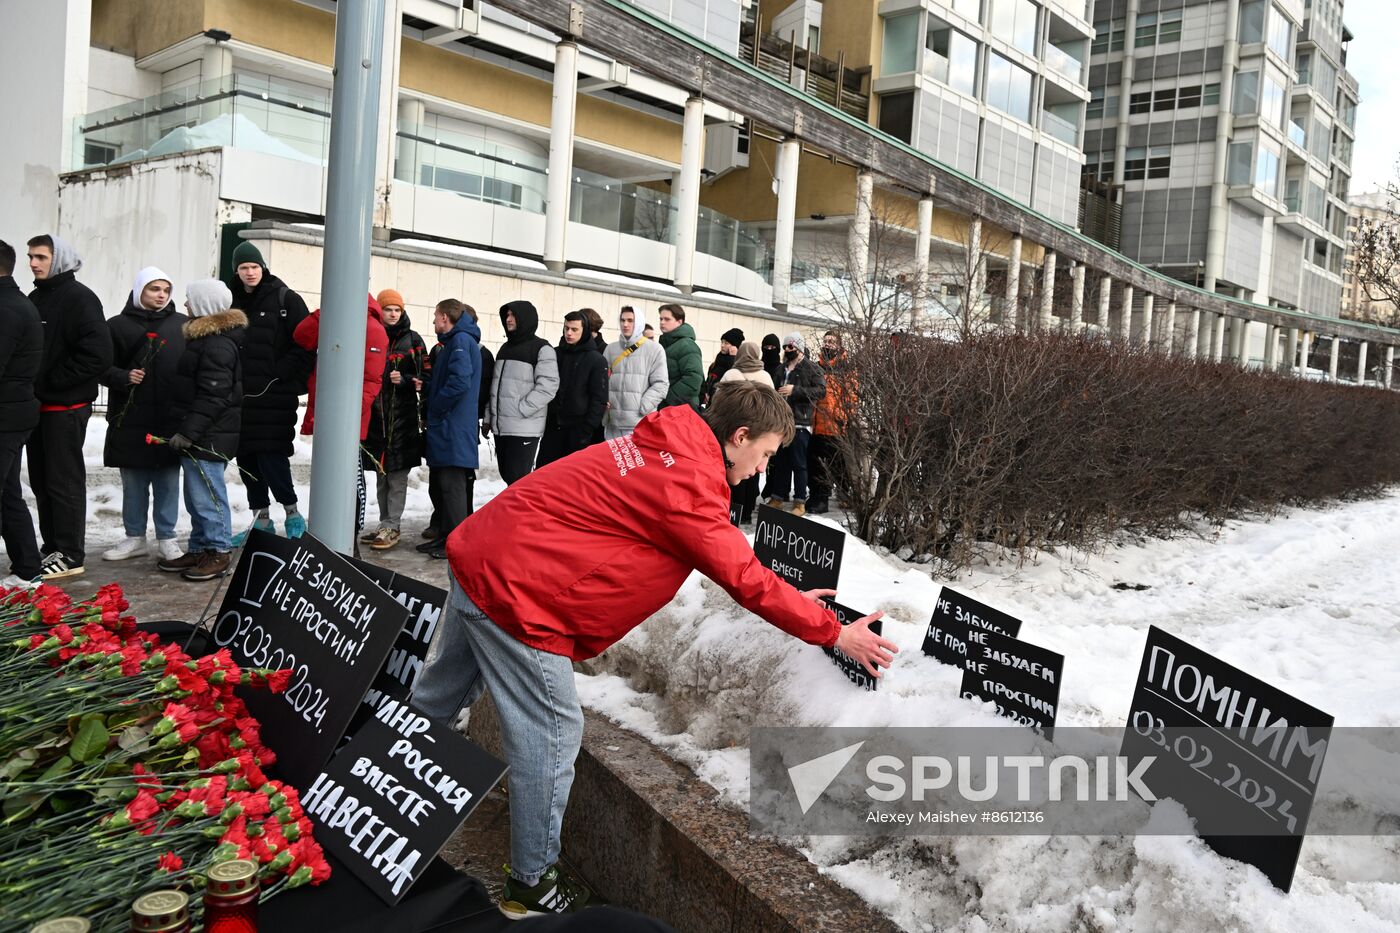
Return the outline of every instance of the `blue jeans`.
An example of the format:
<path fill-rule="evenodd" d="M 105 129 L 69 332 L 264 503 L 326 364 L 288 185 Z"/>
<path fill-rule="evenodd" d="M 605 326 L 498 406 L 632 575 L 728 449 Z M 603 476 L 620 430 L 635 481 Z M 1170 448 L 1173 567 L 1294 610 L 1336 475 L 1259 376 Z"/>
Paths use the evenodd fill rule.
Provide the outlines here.
<path fill-rule="evenodd" d="M 183 454 L 181 461 L 184 477 L 184 500 L 191 519 L 192 527 L 187 552 L 194 553 L 211 550 L 227 554 L 231 549 L 231 515 L 224 474 L 225 466 L 223 462 L 202 460 Z"/>
<path fill-rule="evenodd" d="M 120 468 L 123 486 L 122 519 L 126 537 L 145 537 L 147 510 L 153 497 L 153 514 L 156 536 L 160 540 L 172 539 L 176 536 L 175 526 L 178 519 L 178 507 L 180 495 L 180 467 L 174 466 L 160 468 Z"/>
<path fill-rule="evenodd" d="M 429 718 L 450 725 L 460 710 L 478 700 L 488 688 L 499 715 L 503 750 L 510 768 L 511 876 L 531 887 L 559 857 L 561 825 L 574 776 L 574 763 L 582 743 L 583 722 L 570 659 L 527 646 L 500 628 L 471 601 L 453 576 L 445 612 L 433 636 L 425 664 L 416 681 L 411 701 Z"/>
<path fill-rule="evenodd" d="M 806 500 L 808 479 L 808 450 L 811 437 L 810 429 L 798 428 L 792 443 L 780 449 L 771 462 L 767 494 L 787 502 L 791 490 L 794 500 Z"/>

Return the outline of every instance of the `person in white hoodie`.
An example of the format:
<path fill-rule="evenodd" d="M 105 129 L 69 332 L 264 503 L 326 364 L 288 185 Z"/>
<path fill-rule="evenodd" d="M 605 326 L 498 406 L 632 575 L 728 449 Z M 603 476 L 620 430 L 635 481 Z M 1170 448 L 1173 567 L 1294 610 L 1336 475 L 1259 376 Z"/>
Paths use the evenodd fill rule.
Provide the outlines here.
<path fill-rule="evenodd" d="M 167 438 L 178 429 L 175 394 L 176 364 L 184 349 L 183 326 L 187 318 L 175 308 L 171 277 L 155 266 L 141 268 L 120 313 L 108 320 L 114 361 L 99 380 L 108 387 L 108 428 L 104 444 L 104 465 L 119 468 L 122 480 L 122 518 L 126 539 L 101 555 L 106 560 L 123 560 L 150 554 L 146 533 L 149 507 L 154 521 L 159 559 L 171 559 L 182 553 L 175 538 L 180 496 L 180 466 L 177 454 L 168 447 L 146 444 L 147 435 Z"/>
<path fill-rule="evenodd" d="M 608 389 L 609 401 L 603 424 L 605 439 L 612 439 L 630 433 L 644 416 L 658 409 L 670 386 L 665 352 L 659 343 L 645 336 L 644 312 L 631 306 L 623 306 L 619 316 L 619 339 L 607 345 L 604 357 L 609 370 Z"/>

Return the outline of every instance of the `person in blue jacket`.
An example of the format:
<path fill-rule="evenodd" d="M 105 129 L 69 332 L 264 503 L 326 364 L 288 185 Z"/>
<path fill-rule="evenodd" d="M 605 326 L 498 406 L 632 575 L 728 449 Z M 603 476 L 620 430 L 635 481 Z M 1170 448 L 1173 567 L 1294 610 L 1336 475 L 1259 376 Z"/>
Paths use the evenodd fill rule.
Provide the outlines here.
<path fill-rule="evenodd" d="M 478 401 L 481 388 L 482 365 L 479 344 L 481 334 L 474 309 L 455 299 L 445 299 L 437 304 L 432 323 L 440 345 L 431 373 L 427 393 L 426 436 L 426 457 L 428 465 L 439 485 L 443 524 L 440 529 L 444 538 L 473 511 L 472 497 L 478 458 Z M 429 554 L 436 559 L 446 559 L 445 542 Z"/>

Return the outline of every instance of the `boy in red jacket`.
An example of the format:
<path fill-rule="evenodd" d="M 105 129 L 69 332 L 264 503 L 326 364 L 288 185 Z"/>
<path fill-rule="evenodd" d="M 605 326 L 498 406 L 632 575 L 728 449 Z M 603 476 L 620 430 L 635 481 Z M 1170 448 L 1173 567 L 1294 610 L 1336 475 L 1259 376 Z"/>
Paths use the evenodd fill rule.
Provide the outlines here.
<path fill-rule="evenodd" d="M 459 525 L 447 541 L 452 580 L 447 608 L 415 687 L 413 701 L 426 715 L 447 723 L 488 688 L 499 713 L 504 751 L 510 768 L 512 858 L 499 909 L 510 918 L 577 911 L 590 893 L 557 865 L 561 825 L 584 729 L 571 662 L 596 656 L 671 600 L 691 571 L 697 569 L 723 587 L 737 602 L 777 627 L 811 644 L 839 647 L 877 676 L 898 648 L 868 629 L 879 612 L 845 627 L 817 600 L 831 590 L 799 592 L 760 563 L 742 533 L 729 523 L 729 487 L 759 472 L 795 431 L 790 408 L 770 387 L 737 381 L 718 393 L 703 419 L 687 406 L 669 407 L 645 417 L 631 433 L 585 449 L 527 475 Z M 638 566 L 647 567 L 648 586 L 635 586 Z"/>

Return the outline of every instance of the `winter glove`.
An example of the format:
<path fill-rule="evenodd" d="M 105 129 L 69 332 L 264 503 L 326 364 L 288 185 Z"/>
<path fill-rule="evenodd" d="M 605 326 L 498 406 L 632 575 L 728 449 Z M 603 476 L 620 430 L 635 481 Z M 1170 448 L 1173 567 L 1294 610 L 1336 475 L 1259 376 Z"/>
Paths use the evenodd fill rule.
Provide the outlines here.
<path fill-rule="evenodd" d="M 176 433 L 169 440 L 168 445 L 175 451 L 180 453 L 184 452 L 193 446 L 193 442 L 182 434 Z"/>

